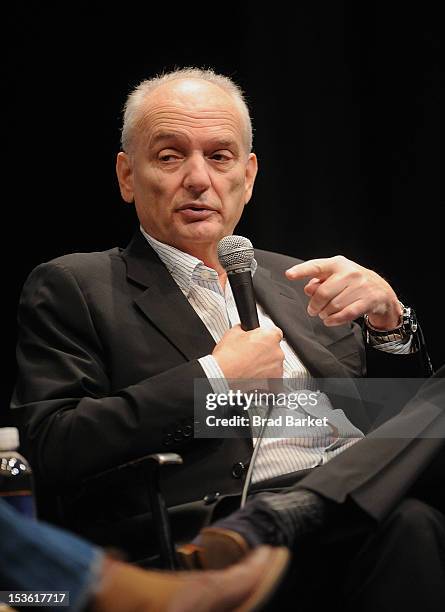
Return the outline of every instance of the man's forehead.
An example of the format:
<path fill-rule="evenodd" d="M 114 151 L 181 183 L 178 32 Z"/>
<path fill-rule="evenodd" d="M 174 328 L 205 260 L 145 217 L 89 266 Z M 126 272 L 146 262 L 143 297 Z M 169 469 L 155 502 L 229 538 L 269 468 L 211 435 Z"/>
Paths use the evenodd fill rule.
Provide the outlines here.
<path fill-rule="evenodd" d="M 143 117 L 148 121 L 163 117 L 178 115 L 178 120 L 182 114 L 186 115 L 190 114 L 191 119 L 215 119 L 219 117 L 238 122 L 242 122 L 240 108 L 232 96 L 214 84 L 198 79 L 185 79 L 170 82 L 163 84 L 147 95 L 141 108 Z"/>
<path fill-rule="evenodd" d="M 145 139 L 153 146 L 153 136 L 158 140 L 158 134 L 173 133 L 196 133 L 196 129 L 201 133 L 207 129 L 210 134 L 216 132 L 222 137 L 224 132 L 226 139 L 238 141 L 244 139 L 245 125 L 240 106 L 234 97 L 219 86 L 201 79 L 179 79 L 162 84 L 147 95 L 140 108 L 140 114 L 138 122 Z"/>

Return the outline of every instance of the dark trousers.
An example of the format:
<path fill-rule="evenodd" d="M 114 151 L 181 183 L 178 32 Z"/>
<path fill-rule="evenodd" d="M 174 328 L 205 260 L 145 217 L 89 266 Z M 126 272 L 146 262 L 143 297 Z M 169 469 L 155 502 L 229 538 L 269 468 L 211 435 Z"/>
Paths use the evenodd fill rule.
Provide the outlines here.
<path fill-rule="evenodd" d="M 445 451 L 439 453 L 406 494 L 385 518 L 377 520 L 364 511 L 350 498 L 341 504 L 332 504 L 324 529 L 295 542 L 292 562 L 287 577 L 267 608 L 268 612 L 295 610 L 299 612 L 325 612 L 332 608 L 358 612 L 418 612 L 441 611 L 445 609 Z M 237 509 L 239 499 L 233 498 L 220 505 L 219 518 Z M 261 490 L 278 491 L 277 481 L 273 480 L 262 484 Z M 280 488 L 284 493 L 299 485 L 294 484 Z M 289 475 L 286 480 L 285 486 L 293 478 Z"/>
<path fill-rule="evenodd" d="M 322 531 L 296 543 L 293 552 L 293 561 L 286 580 L 267 610 L 293 610 L 314 612 L 340 606 L 344 611 L 365 612 L 418 612 L 441 611 L 445 609 L 445 449 L 438 453 L 395 507 L 384 519 L 377 521 L 366 513 L 351 499 L 335 507 Z"/>
<path fill-rule="evenodd" d="M 325 611 L 332 608 L 358 612 L 415 612 L 443 611 L 445 604 L 445 519 L 443 513 L 416 498 L 404 498 L 381 524 L 375 525 L 366 516 L 358 517 L 356 509 L 351 506 L 343 508 L 342 522 L 336 526 L 331 525 L 316 536 L 298 543 L 293 551 L 293 562 L 285 582 L 267 609 L 271 610 Z"/>
<path fill-rule="evenodd" d="M 412 612 L 442 611 L 445 607 L 445 448 L 442 448 L 417 476 L 413 484 L 386 515 L 377 519 L 364 510 L 350 496 L 343 504 L 331 503 L 327 522 L 321 531 L 296 541 L 293 550 L 293 560 L 286 579 L 267 610 L 326 611 L 333 607 L 356 612 Z M 301 487 L 308 471 L 298 474 L 292 474 L 265 482 L 254 488 L 260 491 L 287 491 Z M 223 499 L 216 518 L 229 514 L 238 507 L 239 499 Z M 375 489 L 377 495 L 385 495 L 380 486 Z M 417 444 L 424 445 L 429 441 L 418 440 Z"/>

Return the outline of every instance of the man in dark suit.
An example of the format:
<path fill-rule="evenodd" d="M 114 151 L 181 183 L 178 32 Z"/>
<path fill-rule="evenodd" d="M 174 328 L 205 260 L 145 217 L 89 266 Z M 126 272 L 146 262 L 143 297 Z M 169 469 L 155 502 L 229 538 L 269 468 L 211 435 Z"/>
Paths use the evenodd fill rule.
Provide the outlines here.
<path fill-rule="evenodd" d="M 241 480 L 252 451 L 249 439 L 201 440 L 193 438 L 194 379 L 203 379 L 209 392 L 226 379 L 277 379 L 283 376 L 347 378 L 363 376 L 366 368 L 363 335 L 355 320 L 364 314 L 374 351 L 407 353 L 397 358 L 408 360 L 415 347 L 414 336 L 402 315 L 409 315 L 388 283 L 375 273 L 342 257 L 303 262 L 277 254 L 257 251 L 254 283 L 262 327 L 245 333 L 237 324 L 226 274 L 216 257 L 216 246 L 221 238 L 232 233 L 252 193 L 257 170 L 257 158 L 251 151 L 252 134 L 248 112 L 241 95 L 232 82 L 209 71 L 183 71 L 141 84 L 127 100 L 117 171 L 122 196 L 127 203 L 134 202 L 141 227 L 126 249 L 64 256 L 36 268 L 25 285 L 20 303 L 19 377 L 12 404 L 21 416 L 25 451 L 32 462 L 41 491 L 57 490 L 63 501 L 65 522 L 73 529 L 102 544 L 116 544 L 135 557 L 148 553 L 140 534 L 150 507 L 141 473 L 114 474 L 104 487 L 89 479 L 96 473 L 150 452 L 177 451 L 184 456 L 184 465 L 165 474 L 167 504 L 177 507 L 194 500 L 203 500 L 194 515 L 186 514 L 188 530 L 196 529 L 210 503 L 222 495 L 239 493 Z M 357 441 L 369 424 L 359 399 L 350 410 L 346 399 L 335 408 L 342 409 L 341 426 L 350 427 L 356 437 L 348 440 L 330 430 L 322 445 L 303 453 L 291 442 L 284 456 L 269 471 L 271 455 L 263 454 L 264 471 L 257 471 L 256 486 L 266 487 L 287 473 L 293 480 L 305 475 L 306 488 L 335 503 L 355 497 L 376 473 L 390 472 L 407 448 L 406 438 L 381 446 L 376 454 L 368 458 L 369 439 Z M 434 423 L 440 410 L 416 421 L 412 436 Z M 372 492 L 360 498 L 365 513 L 375 500 Z M 418 456 L 425 466 L 440 446 Z M 384 511 L 394 507 L 401 497 L 393 495 Z M 396 477 L 410 484 L 412 471 Z"/>

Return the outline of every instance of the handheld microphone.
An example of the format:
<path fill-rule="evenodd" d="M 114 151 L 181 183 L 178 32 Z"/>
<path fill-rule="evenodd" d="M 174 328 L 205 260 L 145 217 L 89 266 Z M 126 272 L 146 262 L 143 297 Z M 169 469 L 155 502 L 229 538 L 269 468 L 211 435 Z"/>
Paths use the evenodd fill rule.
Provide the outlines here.
<path fill-rule="evenodd" d="M 220 263 L 227 273 L 238 311 L 242 329 L 247 331 L 259 328 L 259 323 L 253 287 L 251 271 L 251 265 L 254 255 L 254 250 L 251 241 L 243 236 L 229 235 L 220 240 L 217 250 Z M 267 409 L 265 418 L 262 425 L 261 430 L 256 440 L 244 482 L 240 505 L 242 509 L 246 502 L 258 453 L 264 436 L 268 420 L 272 414 L 273 402 Z"/>
<path fill-rule="evenodd" d="M 254 250 L 250 240 L 241 236 L 231 235 L 223 238 L 219 241 L 217 251 L 219 260 L 223 268 L 226 270 L 239 315 L 240 319 L 241 327 L 245 332 L 259 327 L 259 323 L 253 287 L 251 271 L 251 265 L 254 255 Z"/>

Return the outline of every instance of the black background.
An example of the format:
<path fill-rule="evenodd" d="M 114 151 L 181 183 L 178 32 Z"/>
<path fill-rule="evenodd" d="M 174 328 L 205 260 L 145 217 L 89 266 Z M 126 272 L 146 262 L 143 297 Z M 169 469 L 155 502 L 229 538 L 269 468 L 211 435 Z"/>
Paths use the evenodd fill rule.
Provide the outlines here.
<path fill-rule="evenodd" d="M 114 159 L 119 147 L 120 111 L 129 90 L 141 80 L 166 69 L 190 65 L 209 66 L 232 77 L 246 90 L 255 128 L 255 148 L 261 168 L 252 200 L 237 231 L 250 237 L 255 246 L 283 252 L 306 259 L 342 254 L 378 271 L 390 281 L 405 303 L 415 306 L 422 321 L 435 366 L 443 361 L 445 338 L 442 243 L 443 239 L 444 55 L 443 25 L 438 4 L 418 3 L 414 9 L 403 3 L 312 2 L 290 7 L 279 0 L 260 9 L 257 2 L 121 3 L 115 10 L 107 3 L 61 3 L 57 5 L 21 2 L 2 10 L 6 42 L 3 56 L 6 60 L 5 86 L 3 188 L 3 284 L 4 322 L 2 406 L 7 406 L 15 375 L 14 345 L 17 301 L 25 278 L 36 264 L 67 252 L 99 250 L 126 245 L 136 225 L 133 208 L 121 202 L 114 171 Z"/>

